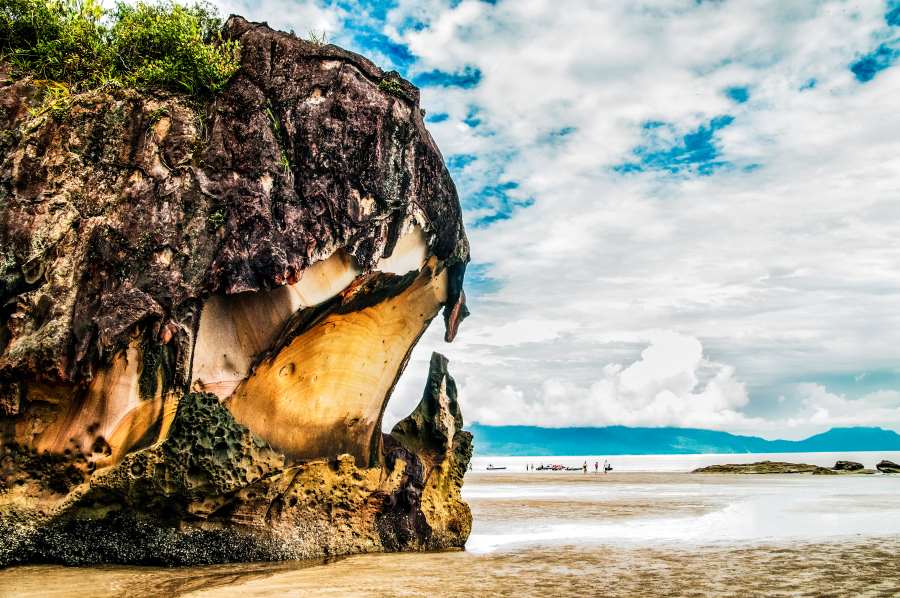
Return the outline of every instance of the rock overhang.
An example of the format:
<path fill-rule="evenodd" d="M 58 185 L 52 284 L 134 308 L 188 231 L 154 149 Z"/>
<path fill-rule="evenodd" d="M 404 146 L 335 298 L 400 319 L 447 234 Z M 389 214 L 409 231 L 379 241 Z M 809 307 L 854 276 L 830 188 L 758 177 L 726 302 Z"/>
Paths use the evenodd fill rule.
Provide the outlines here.
<path fill-rule="evenodd" d="M 388 76 L 365 58 L 332 46 L 319 46 L 232 16 L 224 31 L 242 43 L 243 66 L 223 92 L 198 110 L 177 96 L 91 93 L 74 101 L 72 122 L 45 122 L 13 148 L 6 179 L 16 201 L 9 202 L 4 241 L 16 262 L 13 269 L 40 273 L 32 284 L 23 273 L 11 287 L 46 286 L 47 270 L 88 276 L 86 284 L 59 283 L 80 292 L 70 299 L 71 336 L 50 347 L 34 346 L 0 356 L 0 372 L 28 365 L 42 353 L 68 353 L 63 345 L 75 344 L 72 359 L 42 368 L 66 382 L 90 376 L 100 356 L 91 347 L 123 348 L 132 325 L 144 319 L 171 317 L 185 303 L 213 295 L 268 290 L 297 281 L 309 267 L 341 251 L 366 272 L 393 254 L 394 246 L 412 225 L 421 228 L 430 251 L 460 280 L 469 256 L 457 194 L 438 150 L 424 126 L 415 93 L 397 95 L 380 90 L 378 82 Z M 5 104 L 11 107 L 3 124 L 15 130 L 30 106 L 28 83 L 7 81 Z M 50 260 L 39 249 L 72 243 L 75 254 L 67 261 Z M 68 169 L 70 184 L 57 180 Z M 74 227 L 78 240 L 64 238 Z M 310 96 L 328 99 L 309 104 Z M 5 300 L 17 295 L 9 288 Z"/>
<path fill-rule="evenodd" d="M 0 345 L 0 432 L 4 445 L 4 480 L 35 501 L 63 502 L 83 514 L 86 499 L 135 511 L 122 481 L 155 492 L 154 505 L 173 501 L 185 478 L 202 488 L 218 453 L 226 470 L 251 469 L 235 478 L 260 490 L 228 490 L 229 496 L 181 497 L 184 517 L 236 526 L 259 515 L 252 505 L 278 498 L 271 494 L 288 472 L 320 459 L 350 458 L 353 479 L 387 466 L 384 457 L 401 469 L 366 482 L 370 498 L 426 483 L 415 463 L 421 458 L 380 433 L 385 405 L 415 343 L 442 307 L 448 342 L 467 313 L 462 285 L 469 253 L 456 191 L 440 153 L 424 126 L 416 89 L 393 73 L 385 73 L 365 58 L 333 46 L 319 46 L 232 15 L 223 34 L 242 43 L 242 67 L 222 92 L 201 107 L 173 94 L 139 94 L 130 90 L 80 94 L 63 118 L 28 116 L 36 96 L 33 81 L 0 76 L 1 123 L 15 133 L 0 140 L 2 213 L 4 333 Z M 376 522 L 383 547 L 451 545 L 466 540 L 468 511 L 457 505 L 462 475 L 441 482 L 445 498 L 431 496 L 430 503 L 450 504 L 451 516 L 397 515 L 392 500 L 371 512 L 395 513 Z M 218 414 L 202 442 L 211 457 L 185 474 L 165 463 L 185 447 L 174 443 L 193 414 L 212 411 Z M 460 435 L 457 449 L 441 457 L 456 463 L 471 453 L 470 439 Z M 34 473 L 53 470 L 52 484 Z M 244 514 L 228 520 L 229 508 Z M 456 532 L 445 532 L 449 516 Z"/>

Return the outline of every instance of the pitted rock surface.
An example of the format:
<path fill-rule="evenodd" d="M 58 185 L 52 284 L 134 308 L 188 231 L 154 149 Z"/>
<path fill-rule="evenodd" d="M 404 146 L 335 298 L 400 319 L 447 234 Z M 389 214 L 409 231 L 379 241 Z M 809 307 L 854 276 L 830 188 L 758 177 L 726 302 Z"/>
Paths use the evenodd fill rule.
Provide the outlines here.
<path fill-rule="evenodd" d="M 384 409 L 416 343 L 442 308 L 448 342 L 468 314 L 462 284 L 469 253 L 457 192 L 424 122 L 416 87 L 355 54 L 231 17 L 222 33 L 241 44 L 241 68 L 221 93 L 204 103 L 176 94 L 107 88 L 78 94 L 62 109 L 48 110 L 42 99 L 46 82 L 13 76 L 0 63 L 0 566 L 29 562 L 183 564 L 303 558 L 395 550 L 431 550 L 465 545 L 472 517 L 459 492 L 472 451 L 445 358 L 435 355 L 422 405 L 390 435 L 381 435 Z"/>

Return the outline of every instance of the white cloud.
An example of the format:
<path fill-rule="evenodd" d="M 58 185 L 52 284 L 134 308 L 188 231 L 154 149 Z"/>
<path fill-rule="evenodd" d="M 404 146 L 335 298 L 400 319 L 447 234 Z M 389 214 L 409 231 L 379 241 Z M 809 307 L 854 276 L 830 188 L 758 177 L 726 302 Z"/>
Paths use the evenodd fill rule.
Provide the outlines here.
<path fill-rule="evenodd" d="M 219 8 L 221 14 L 226 17 L 230 14 L 237 14 L 254 21 L 266 22 L 273 28 L 285 31 L 295 31 L 298 36 L 305 37 L 311 32 L 320 35 L 324 32 L 329 39 L 341 29 L 342 13 L 335 8 L 326 6 L 323 2 L 312 0 L 297 1 L 293 0 L 216 0 L 212 3 Z"/>
<path fill-rule="evenodd" d="M 478 67 L 483 77 L 474 89 L 425 87 L 421 98 L 429 114 L 446 112 L 449 119 L 429 126 L 445 156 L 469 154 L 477 157 L 456 178 L 466 200 L 482 186 L 512 181 L 520 186 L 509 193 L 535 202 L 484 228 L 469 228 L 473 259 L 486 267 L 492 286 L 468 288 L 473 312 L 453 346 L 442 344 L 437 329 L 425 335 L 387 411 L 386 424 L 405 415 L 420 396 L 431 349 L 446 352 L 461 386 L 466 418 L 496 423 L 688 425 L 792 437 L 854 422 L 900 428 L 888 388 L 851 394 L 817 382 L 822 376 L 900 371 L 900 123 L 896 108 L 900 90 L 900 66 L 884 70 L 863 86 L 847 67 L 887 37 L 883 2 L 824 0 L 820 2 L 697 2 L 682 0 L 595 3 L 518 0 L 497 3 L 400 0 L 387 17 L 385 33 L 420 57 L 410 73 Z M 735 120 L 715 134 L 720 159 L 732 165 L 707 176 L 662 177 L 653 172 L 622 177 L 612 166 L 639 159 L 631 151 L 646 141 L 642 123 L 655 120 L 670 124 L 658 132 L 672 143 L 723 114 Z M 253 3 L 230 0 L 228 7 L 285 28 L 329 30 L 341 39 L 344 14 L 316 2 Z M 723 93 L 728 86 L 746 86 L 750 100 L 738 105 Z M 494 207 L 471 205 L 469 223 L 490 214 Z M 462 121 L 475 110 L 481 124 L 473 129 Z"/>
<path fill-rule="evenodd" d="M 666 426 L 714 429 L 771 438 L 801 439 L 835 426 L 877 426 L 900 431 L 900 392 L 893 390 L 876 391 L 854 398 L 830 392 L 821 384 L 803 383 L 790 385 L 792 408 L 782 415 L 750 416 L 743 411 L 750 401 L 746 385 L 737 375 L 734 367 L 708 360 L 697 338 L 667 331 L 651 331 L 646 338 L 646 346 L 631 363 L 592 364 L 592 381 L 580 384 L 559 376 L 550 377 L 531 385 L 494 381 L 491 363 L 457 377 L 460 400 L 467 420 L 489 425 L 540 425 L 548 427 L 624 425 L 657 427 Z M 401 383 L 400 391 L 389 406 L 386 423 L 393 423 L 410 411 L 418 399 L 412 393 L 421 391 L 420 373 L 428 367 L 424 360 L 416 360 L 410 371 L 415 379 L 407 375 Z"/>
<path fill-rule="evenodd" d="M 687 1 L 591 4 L 534 0 L 490 5 L 471 1 L 433 11 L 429 27 L 403 35 L 422 60 L 419 70 L 476 67 L 484 73 L 480 85 L 470 90 L 425 89 L 422 100 L 429 112 L 448 112 L 452 118 L 431 127 L 445 154 L 466 153 L 480 156 L 465 172 L 469 191 L 499 172 L 536 203 L 486 228 L 469 230 L 474 258 L 500 286 L 495 292 L 471 293 L 474 315 L 464 326 L 455 347 L 442 346 L 429 334 L 417 357 L 435 349 L 447 352 L 462 383 L 467 417 L 494 423 L 688 425 L 793 437 L 848 423 L 899 426 L 886 412 L 865 408 L 875 397 L 847 398 L 853 417 L 824 400 L 811 400 L 793 382 L 829 374 L 897 370 L 900 365 L 900 202 L 900 119 L 896 118 L 900 68 L 887 69 L 863 86 L 853 79 L 848 64 L 876 46 L 885 28 L 882 3 L 695 3 Z M 651 174 L 622 177 L 609 167 L 634 158 L 629 152 L 641 142 L 640 123 L 653 119 L 674 124 L 682 135 L 724 113 L 735 119 L 717 135 L 722 158 L 736 165 L 708 177 L 664 178 Z M 712 379 L 691 387 L 695 349 L 664 360 L 653 357 L 669 345 L 651 344 L 649 358 L 618 362 L 650 330 L 670 330 L 701 341 L 714 371 Z M 516 322 L 527 322 L 529 338 L 494 347 L 481 339 Z M 722 91 L 736 85 L 749 88 L 749 102 L 736 105 Z M 476 105 L 484 125 L 473 130 L 459 122 Z M 768 408 L 753 389 L 779 389 Z M 573 126 L 572 134 L 548 144 L 547 133 Z M 631 363 L 614 373 L 597 364 Z M 558 331 L 559 318 L 575 325 Z M 813 78 L 816 87 L 800 90 Z"/>
<path fill-rule="evenodd" d="M 807 383 L 799 385 L 797 390 L 805 412 L 809 414 L 810 423 L 830 426 L 852 426 L 877 424 L 887 428 L 900 429 L 900 391 L 877 391 L 852 400 L 846 396 L 829 392 L 823 385 Z M 795 418 L 791 421 L 796 425 L 805 423 L 806 418 Z"/>
<path fill-rule="evenodd" d="M 550 427 L 623 425 L 678 426 L 719 428 L 736 424 L 751 426 L 755 422 L 737 412 L 748 400 L 745 385 L 734 377 L 734 368 L 705 359 L 699 342 L 696 338 L 664 331 L 650 332 L 647 345 L 636 360 L 629 364 L 595 364 L 595 380 L 583 385 L 558 377 L 547 378 L 529 396 L 510 385 L 492 389 L 488 380 L 477 375 L 464 377 L 460 382 L 460 393 L 469 420 L 495 425 L 532 424 L 536 422 Z M 492 398 L 488 401 L 478 400 L 487 396 Z"/>

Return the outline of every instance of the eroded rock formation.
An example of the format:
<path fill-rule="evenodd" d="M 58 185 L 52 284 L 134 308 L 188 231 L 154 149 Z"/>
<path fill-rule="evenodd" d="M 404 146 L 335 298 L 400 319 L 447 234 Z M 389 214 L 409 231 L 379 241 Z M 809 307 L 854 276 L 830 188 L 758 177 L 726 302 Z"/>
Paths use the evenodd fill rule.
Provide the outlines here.
<path fill-rule="evenodd" d="M 332 46 L 319 46 L 232 16 L 224 34 L 241 42 L 242 67 L 222 93 L 202 106 L 177 95 L 104 90 L 77 95 L 62 109 L 44 110 L 39 82 L 0 71 L 0 310 L 0 565 L 22 561 L 187 563 L 308 557 L 366 551 L 443 548 L 465 544 L 472 518 L 458 494 L 471 452 L 444 357 L 434 356 L 423 403 L 388 436 L 381 433 L 383 409 L 415 343 L 442 308 L 448 342 L 467 313 L 462 284 L 469 253 L 455 188 L 423 121 L 416 88 L 359 56 Z"/>
<path fill-rule="evenodd" d="M 861 463 L 852 461 L 844 460 L 837 460 L 835 465 L 832 469 L 839 471 L 858 471 L 864 469 L 864 465 Z"/>
<path fill-rule="evenodd" d="M 900 465 L 891 461 L 887 460 L 881 460 L 877 465 L 876 463 L 876 468 L 879 472 L 886 473 L 900 473 Z"/>
<path fill-rule="evenodd" d="M 819 475 L 860 474 L 865 475 L 875 473 L 874 470 L 864 468 L 862 464 L 849 461 L 837 461 L 833 469 L 809 464 L 783 462 L 761 461 L 761 462 L 737 464 L 725 464 L 713 465 L 695 469 L 692 473 L 744 474 L 806 474 Z"/>
<path fill-rule="evenodd" d="M 810 464 L 766 461 L 751 463 L 712 465 L 696 469 L 691 473 L 713 473 L 736 474 L 811 474 L 824 475 L 837 474 L 834 470 Z"/>

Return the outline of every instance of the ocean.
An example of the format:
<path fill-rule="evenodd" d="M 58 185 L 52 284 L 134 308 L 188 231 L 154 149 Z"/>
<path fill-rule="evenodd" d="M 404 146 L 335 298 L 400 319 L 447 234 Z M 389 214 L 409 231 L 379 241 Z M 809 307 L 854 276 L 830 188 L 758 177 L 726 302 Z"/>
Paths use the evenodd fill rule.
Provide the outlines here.
<path fill-rule="evenodd" d="M 316 562 L 258 563 L 187 568 L 22 566 L 0 571 L 0 596 L 477 596 L 492 595 L 531 596 L 824 595 L 891 596 L 900 594 L 900 475 L 827 476 L 690 474 L 693 468 L 718 463 L 749 462 L 767 459 L 830 465 L 840 458 L 858 461 L 871 468 L 881 458 L 900 461 L 900 453 L 862 453 L 532 457 L 481 457 L 474 459 L 463 492 L 475 516 L 467 550 L 422 554 L 361 555 Z M 526 471 L 526 464 L 582 465 L 587 460 L 591 471 Z M 611 474 L 593 473 L 593 462 L 606 459 L 614 466 Z M 506 470 L 485 471 L 489 464 Z"/>
<path fill-rule="evenodd" d="M 848 460 L 862 463 L 865 467 L 874 469 L 876 463 L 883 459 L 900 463 L 900 451 L 872 451 L 868 452 L 767 453 L 689 454 L 641 455 L 524 456 L 507 457 L 497 456 L 474 456 L 471 464 L 474 471 L 486 470 L 487 466 L 507 467 L 509 471 L 525 471 L 526 463 L 538 466 L 542 464 L 560 464 L 569 467 L 578 467 L 587 462 L 590 470 L 597 461 L 602 465 L 604 460 L 608 460 L 617 472 L 689 472 L 695 469 L 709 465 L 735 463 L 751 463 L 765 460 L 804 463 L 826 467 L 832 467 L 837 460 Z"/>

